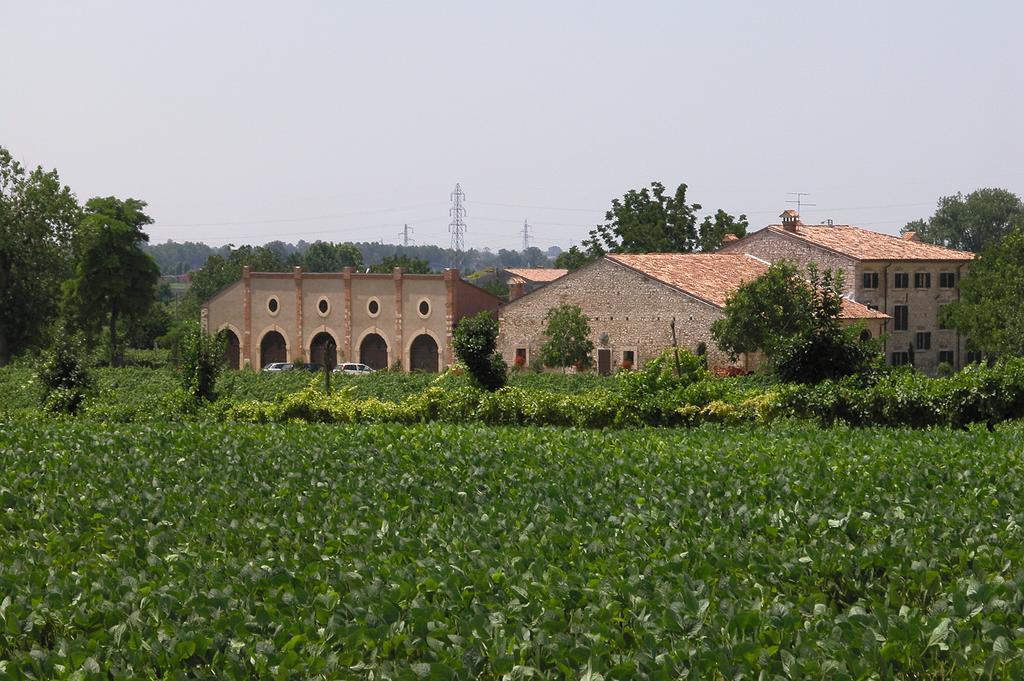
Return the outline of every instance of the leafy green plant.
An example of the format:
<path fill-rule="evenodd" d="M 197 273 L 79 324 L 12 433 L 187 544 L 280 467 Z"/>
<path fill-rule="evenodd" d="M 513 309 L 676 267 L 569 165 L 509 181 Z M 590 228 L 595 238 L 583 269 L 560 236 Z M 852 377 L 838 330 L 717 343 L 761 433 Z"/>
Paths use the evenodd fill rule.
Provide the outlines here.
<path fill-rule="evenodd" d="M 198 324 L 193 324 L 182 336 L 180 348 L 181 374 L 182 387 L 188 396 L 196 402 L 214 400 L 216 381 L 225 364 L 224 356 L 226 341 L 223 335 L 211 335 L 199 328 Z"/>
<path fill-rule="evenodd" d="M 484 311 L 474 315 L 463 318 L 456 327 L 453 340 L 453 346 L 456 356 L 467 368 L 474 381 L 481 387 L 490 391 L 498 390 L 507 383 L 507 367 L 503 359 L 496 352 L 496 341 L 498 333 L 498 324 L 488 311 Z"/>
<path fill-rule="evenodd" d="M 549 309 L 545 315 L 545 335 L 547 339 L 541 346 L 540 356 L 544 365 L 554 368 L 576 367 L 583 369 L 589 368 L 592 362 L 591 354 L 595 346 L 589 338 L 591 331 L 587 318 L 579 306 L 565 304 Z"/>
<path fill-rule="evenodd" d="M 38 379 L 43 388 L 42 403 L 46 411 L 73 414 L 79 411 L 85 398 L 94 385 L 94 380 L 88 368 L 88 355 L 81 340 L 73 335 L 59 331 L 52 348 L 44 355 L 38 369 Z"/>

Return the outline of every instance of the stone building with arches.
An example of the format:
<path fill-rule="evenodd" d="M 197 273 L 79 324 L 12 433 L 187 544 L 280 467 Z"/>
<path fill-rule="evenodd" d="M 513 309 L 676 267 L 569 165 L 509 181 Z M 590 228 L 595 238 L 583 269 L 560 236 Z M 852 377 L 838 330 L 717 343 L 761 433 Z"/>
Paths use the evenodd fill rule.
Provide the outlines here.
<path fill-rule="evenodd" d="M 200 323 L 207 332 L 225 332 L 228 341 L 227 358 L 231 368 L 259 368 L 274 362 L 360 362 L 378 370 L 400 365 L 406 371 L 439 372 L 454 362 L 452 331 L 462 317 L 487 310 L 495 314 L 501 301 L 497 297 L 460 279 L 457 269 L 438 274 L 409 274 L 399 267 L 389 274 L 360 273 L 351 268 L 335 273 L 310 273 L 297 266 L 291 273 L 254 272 L 244 266 L 242 277 L 203 302 Z M 324 356 L 334 348 L 334 357 Z"/>

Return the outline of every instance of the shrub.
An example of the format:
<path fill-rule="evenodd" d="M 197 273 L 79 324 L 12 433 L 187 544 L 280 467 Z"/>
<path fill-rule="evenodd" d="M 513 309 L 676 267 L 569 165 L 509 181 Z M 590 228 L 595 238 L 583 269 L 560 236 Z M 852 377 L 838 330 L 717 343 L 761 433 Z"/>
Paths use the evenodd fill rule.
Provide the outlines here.
<path fill-rule="evenodd" d="M 198 325 L 193 323 L 183 333 L 180 342 L 181 384 L 186 393 L 196 402 L 205 401 L 214 401 L 216 380 L 224 365 L 225 337 L 220 334 L 213 336 L 200 329 Z"/>
<path fill-rule="evenodd" d="M 43 388 L 42 401 L 44 409 L 49 412 L 74 414 L 78 412 L 87 394 L 94 387 L 94 380 L 87 367 L 88 363 L 82 342 L 76 337 L 60 333 L 52 348 L 44 357 L 38 369 L 38 377 Z"/>
<path fill-rule="evenodd" d="M 875 342 L 860 340 L 858 328 L 841 328 L 831 325 L 823 325 L 811 330 L 800 333 L 779 344 L 773 360 L 776 373 L 785 382 L 816 383 L 826 379 L 832 379 L 864 372 L 880 358 Z"/>
<path fill-rule="evenodd" d="M 465 364 L 475 383 L 484 389 L 490 391 L 496 391 L 505 385 L 507 380 L 507 367 L 504 361 L 495 351 L 498 329 L 498 325 L 489 312 L 484 311 L 475 315 L 463 318 L 456 327 L 453 340 L 454 351 L 461 362 Z"/>
<path fill-rule="evenodd" d="M 565 304 L 548 310 L 545 316 L 546 327 L 544 332 L 548 339 L 542 346 L 540 351 L 541 359 L 546 366 L 553 368 L 563 368 L 574 366 L 579 372 L 589 368 L 594 345 L 589 338 L 591 331 L 587 318 L 579 306 Z"/>

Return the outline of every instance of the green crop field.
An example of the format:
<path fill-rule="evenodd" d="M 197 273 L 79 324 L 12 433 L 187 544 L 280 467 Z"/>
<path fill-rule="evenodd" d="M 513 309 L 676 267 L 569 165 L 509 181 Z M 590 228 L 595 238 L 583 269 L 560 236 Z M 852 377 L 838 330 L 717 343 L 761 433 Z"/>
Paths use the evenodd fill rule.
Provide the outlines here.
<path fill-rule="evenodd" d="M 102 425 L 85 420 L 6 419 L 0 432 L 0 678 L 362 678 L 384 679 L 507 678 L 672 679 L 1021 679 L 1024 638 L 1024 430 L 1015 425 L 965 432 L 801 427 L 617 431 L 424 425 L 353 426 L 204 424 Z"/>

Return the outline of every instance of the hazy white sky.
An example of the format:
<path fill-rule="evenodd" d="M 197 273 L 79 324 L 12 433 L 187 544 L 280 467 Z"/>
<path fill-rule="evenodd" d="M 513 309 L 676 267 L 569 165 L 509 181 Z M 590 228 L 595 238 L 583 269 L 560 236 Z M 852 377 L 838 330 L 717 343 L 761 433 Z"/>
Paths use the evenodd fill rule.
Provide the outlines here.
<path fill-rule="evenodd" d="M 214 244 L 306 239 L 396 241 L 403 222 L 413 226 L 416 242 L 448 245 L 448 193 L 460 181 L 467 195 L 467 247 L 518 248 L 524 218 L 541 247 L 579 242 L 617 196 L 653 181 L 689 184 L 691 201 L 748 215 L 754 228 L 773 222 L 794 190 L 811 193 L 804 221 L 831 219 L 895 233 L 908 219 L 930 216 L 938 196 L 996 185 L 1024 195 L 1024 4 L 1018 1 L 700 2 L 184 2 L 0 0 L 0 39 L 5 67 L 0 93 L 0 143 L 27 164 L 56 168 L 82 199 L 95 195 L 135 196 L 150 203 L 152 241 L 199 240 Z"/>

